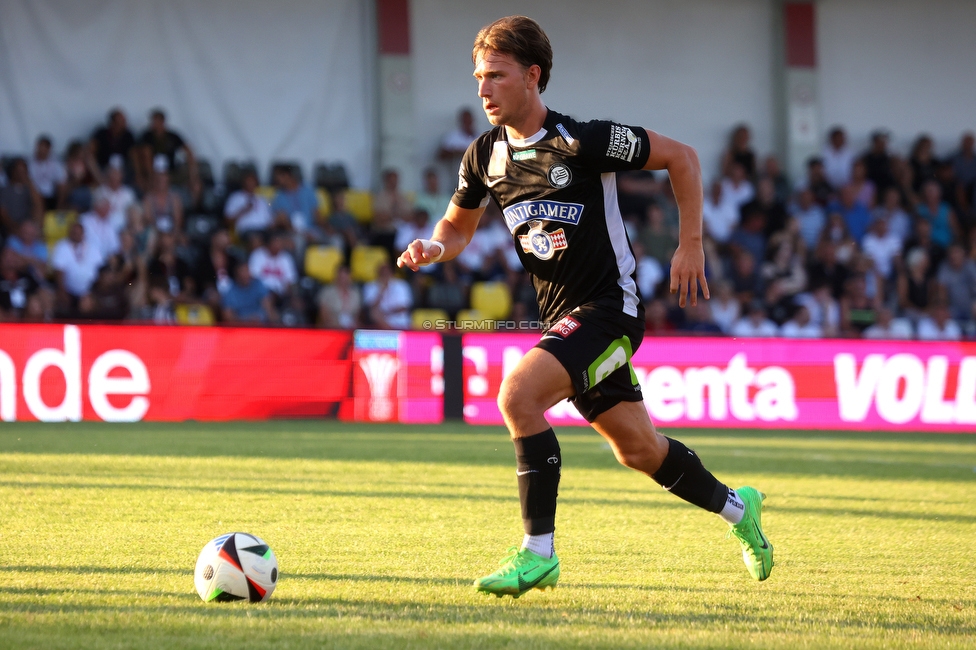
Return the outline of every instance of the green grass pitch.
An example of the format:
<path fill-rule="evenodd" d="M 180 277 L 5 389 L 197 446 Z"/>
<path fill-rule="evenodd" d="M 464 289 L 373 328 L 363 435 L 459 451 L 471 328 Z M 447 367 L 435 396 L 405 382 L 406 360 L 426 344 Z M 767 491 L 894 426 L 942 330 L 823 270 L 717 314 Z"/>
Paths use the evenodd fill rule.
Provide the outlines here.
<path fill-rule="evenodd" d="M 261 424 L 97 425 L 0 424 L 0 648 L 514 648 L 976 648 L 976 436 L 710 431 L 675 432 L 727 483 L 756 485 L 768 494 L 764 525 L 776 551 L 776 567 L 766 583 L 751 581 L 722 521 L 665 493 L 650 480 L 617 465 L 603 441 L 589 430 L 559 430 L 564 462 L 555 542 L 564 568 L 558 590 L 499 600 L 474 593 L 471 581 L 494 568 L 508 546 L 522 539 L 512 447 L 500 428 L 372 426 L 325 422 L 278 422 Z M 197 554 L 209 538 L 234 530 L 251 532 L 270 542 L 280 561 L 281 580 L 267 604 L 204 604 L 194 592 L 192 572 Z"/>

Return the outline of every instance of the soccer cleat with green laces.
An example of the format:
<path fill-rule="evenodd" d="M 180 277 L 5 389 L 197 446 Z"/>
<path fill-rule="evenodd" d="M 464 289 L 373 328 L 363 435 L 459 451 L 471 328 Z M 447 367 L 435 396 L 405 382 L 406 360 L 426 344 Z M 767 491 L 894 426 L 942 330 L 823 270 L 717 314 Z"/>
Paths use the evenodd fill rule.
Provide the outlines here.
<path fill-rule="evenodd" d="M 751 487 L 743 487 L 736 490 L 745 507 L 742 520 L 731 527 L 729 534 L 736 537 L 742 548 L 743 561 L 752 577 L 760 581 L 768 578 L 773 566 L 773 547 L 763 532 L 761 526 L 761 513 L 763 506 L 764 494 Z"/>
<path fill-rule="evenodd" d="M 546 558 L 526 549 L 511 547 L 508 556 L 501 561 L 501 568 L 491 574 L 478 579 L 474 583 L 475 588 L 480 592 L 497 596 L 510 595 L 517 598 L 533 588 L 543 590 L 550 588 L 555 588 L 560 574 L 560 562 L 555 554 L 550 558 Z"/>

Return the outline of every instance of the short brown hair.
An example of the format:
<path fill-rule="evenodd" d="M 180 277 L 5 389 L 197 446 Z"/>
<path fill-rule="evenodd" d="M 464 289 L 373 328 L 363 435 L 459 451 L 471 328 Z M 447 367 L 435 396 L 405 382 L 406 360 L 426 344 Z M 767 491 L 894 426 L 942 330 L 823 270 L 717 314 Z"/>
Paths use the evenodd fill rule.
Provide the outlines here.
<path fill-rule="evenodd" d="M 526 68 L 537 64 L 540 68 L 539 89 L 540 93 L 545 91 L 550 75 L 552 64 L 552 51 L 549 39 L 537 22 L 530 18 L 519 15 L 515 15 L 502 18 L 482 28 L 475 38 L 472 54 L 472 62 L 477 63 L 477 57 L 488 51 L 493 51 L 511 56 L 521 65 Z"/>

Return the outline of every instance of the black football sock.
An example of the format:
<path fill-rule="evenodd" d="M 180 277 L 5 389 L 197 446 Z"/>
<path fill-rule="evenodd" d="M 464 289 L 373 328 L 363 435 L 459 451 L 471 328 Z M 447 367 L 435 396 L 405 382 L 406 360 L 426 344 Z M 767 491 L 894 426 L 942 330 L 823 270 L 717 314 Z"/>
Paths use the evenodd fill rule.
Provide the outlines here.
<path fill-rule="evenodd" d="M 665 489 L 682 499 L 713 513 L 721 513 L 729 498 L 729 488 L 717 480 L 702 464 L 696 453 L 677 440 L 667 438 L 669 442 L 669 449 L 664 461 L 652 478 Z"/>
<path fill-rule="evenodd" d="M 554 524 L 557 494 L 561 464 L 560 448 L 552 428 L 541 433 L 523 438 L 512 439 L 516 450 L 518 484 L 524 530 L 527 535 L 542 535 L 554 532 Z"/>

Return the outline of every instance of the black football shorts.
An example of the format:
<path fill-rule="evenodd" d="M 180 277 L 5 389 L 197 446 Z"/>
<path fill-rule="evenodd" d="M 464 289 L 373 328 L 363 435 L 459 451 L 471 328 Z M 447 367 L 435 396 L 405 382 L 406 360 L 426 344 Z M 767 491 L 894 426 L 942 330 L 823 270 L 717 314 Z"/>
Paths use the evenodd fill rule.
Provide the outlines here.
<path fill-rule="evenodd" d="M 644 398 L 631 363 L 631 357 L 641 343 L 644 333 L 644 321 L 602 306 L 588 304 L 580 306 L 547 330 L 536 346 L 554 355 L 570 375 L 576 394 L 570 399 L 584 418 L 589 422 L 622 401 L 639 402 Z"/>

